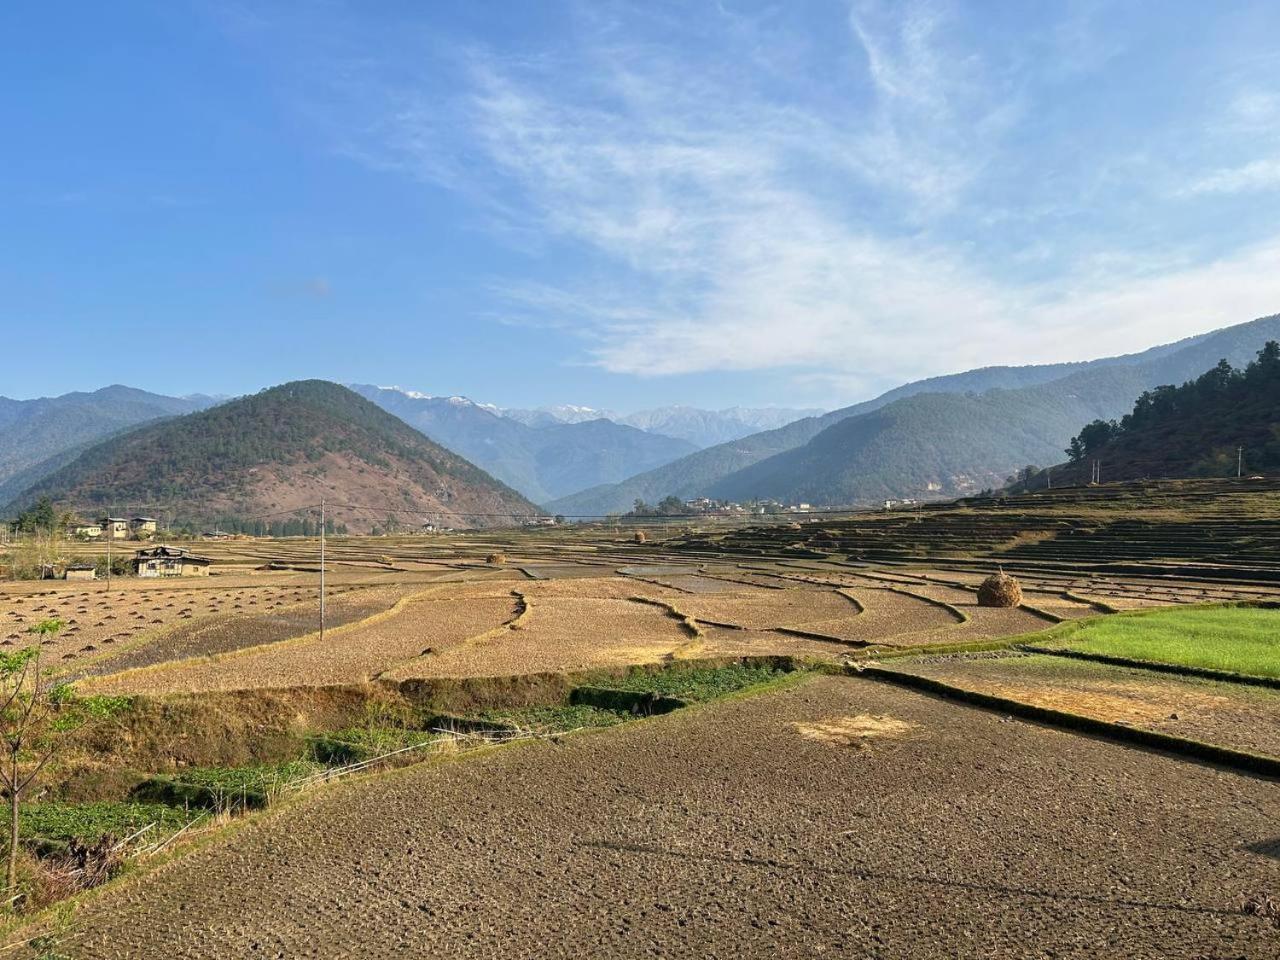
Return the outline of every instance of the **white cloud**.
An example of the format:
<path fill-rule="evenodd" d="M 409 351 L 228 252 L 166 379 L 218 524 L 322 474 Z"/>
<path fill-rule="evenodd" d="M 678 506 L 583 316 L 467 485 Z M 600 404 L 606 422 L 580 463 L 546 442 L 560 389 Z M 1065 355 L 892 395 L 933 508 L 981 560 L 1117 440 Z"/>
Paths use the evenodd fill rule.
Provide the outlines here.
<path fill-rule="evenodd" d="M 860 3 L 849 9 L 845 74 L 826 77 L 829 96 L 818 104 L 777 87 L 778 66 L 799 46 L 780 34 L 776 58 L 760 51 L 754 29 L 748 50 L 726 49 L 708 62 L 690 63 L 675 51 L 634 40 L 609 17 L 593 34 L 589 21 L 572 56 L 509 59 L 473 51 L 466 59 L 467 94 L 458 101 L 404 89 L 376 131 L 366 162 L 415 173 L 481 201 L 508 237 L 549 236 L 577 247 L 585 265 L 575 276 L 500 282 L 510 322 L 568 325 L 583 336 L 590 361 L 616 373 L 651 376 L 726 370 L 793 369 L 799 377 L 824 378 L 853 394 L 857 386 L 999 363 L 1051 362 L 1129 351 L 1280 310 L 1280 239 L 1206 260 L 1189 255 L 1100 251 L 1086 262 L 1054 261 L 1055 245 L 1037 236 L 998 267 L 1028 259 L 1054 266 L 1034 282 L 1017 282 L 967 243 L 934 226 L 958 215 L 984 227 L 1076 213 L 1066 200 L 1053 196 L 1040 210 L 969 202 L 969 193 L 1029 113 L 1016 81 L 955 38 L 945 3 Z M 1201 177 L 1189 191 L 1215 193 L 1280 186 L 1280 163 L 1258 161 Z M 1237 114 L 1255 118 L 1273 107 L 1259 95 L 1234 104 Z M 1078 50 L 1071 70 L 1107 62 L 1119 45 L 1088 59 Z"/>
<path fill-rule="evenodd" d="M 1191 184 L 1182 191 L 1186 194 L 1232 194 L 1280 189 L 1280 158 L 1256 160 L 1237 167 L 1216 170 Z"/>

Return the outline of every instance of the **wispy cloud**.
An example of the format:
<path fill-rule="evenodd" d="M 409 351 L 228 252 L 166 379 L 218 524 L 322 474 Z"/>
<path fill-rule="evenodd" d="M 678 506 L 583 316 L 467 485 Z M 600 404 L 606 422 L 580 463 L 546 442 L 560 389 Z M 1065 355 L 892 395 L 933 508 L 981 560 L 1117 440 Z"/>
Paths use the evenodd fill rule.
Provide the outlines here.
<path fill-rule="evenodd" d="M 730 27 L 692 61 L 685 50 L 633 28 L 649 7 L 585 7 L 571 47 L 524 57 L 473 45 L 456 58 L 461 87 L 448 96 L 400 83 L 383 89 L 384 107 L 350 139 L 350 154 L 381 168 L 405 171 L 468 196 L 508 239 L 539 238 L 571 250 L 541 274 L 499 278 L 507 320 L 567 327 L 581 333 L 588 360 L 612 372 L 648 376 L 727 370 L 795 369 L 797 376 L 827 378 L 845 388 L 984 364 L 1050 361 L 1134 349 L 1280 309 L 1280 241 L 1256 236 L 1204 255 L 1170 237 L 1166 248 L 1128 248 L 1122 236 L 1063 245 L 1035 232 L 1040 223 L 1084 216 L 1081 185 L 1023 191 L 1035 201 L 1002 203 L 999 178 L 1031 166 L 1018 151 L 1046 121 L 1034 91 L 1114 62 L 1125 45 L 1114 37 L 1096 42 L 1099 17 L 1050 24 L 1044 48 L 1064 51 L 1052 65 L 1008 57 L 961 28 L 962 11 L 941 0 L 855 1 L 834 21 L 819 81 L 795 81 L 816 41 L 782 22 L 721 10 L 718 23 Z M 1208 195 L 1280 187 L 1280 163 L 1258 158 L 1231 169 L 1182 171 L 1185 193 Z M 1240 122 L 1257 122 L 1276 106 L 1260 92 L 1229 105 Z M 1026 241 L 997 259 L 974 238 L 1013 230 Z M 1081 166 L 1126 173 L 1132 160 L 1120 153 Z M 1104 184 L 1117 197 L 1147 189 L 1134 181 Z M 1030 177 L 1059 178 L 1051 155 Z M 1088 247 L 1090 257 L 1064 255 L 1064 248 Z M 1019 278 L 1017 267 L 1029 263 L 1038 271 Z"/>
<path fill-rule="evenodd" d="M 1241 166 L 1216 170 L 1186 187 L 1184 192 L 1188 194 L 1231 194 L 1270 190 L 1280 190 L 1280 158 L 1255 160 Z"/>

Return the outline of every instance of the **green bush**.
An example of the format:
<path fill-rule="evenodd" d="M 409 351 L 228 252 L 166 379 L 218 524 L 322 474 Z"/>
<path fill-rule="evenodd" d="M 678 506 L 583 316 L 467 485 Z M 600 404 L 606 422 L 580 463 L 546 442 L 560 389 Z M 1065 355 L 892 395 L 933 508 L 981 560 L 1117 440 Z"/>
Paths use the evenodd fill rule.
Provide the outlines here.
<path fill-rule="evenodd" d="M 426 731 L 396 727 L 359 727 L 317 736 L 311 739 L 312 756 L 316 763 L 328 766 L 343 766 L 372 759 L 406 747 L 422 745 L 436 739 L 437 735 Z"/>
<path fill-rule="evenodd" d="M 600 684 L 614 689 L 660 695 L 688 701 L 705 701 L 762 684 L 773 682 L 787 675 L 788 671 L 766 665 L 732 664 L 727 666 L 655 671 L 633 671 L 622 678 Z"/>
<path fill-rule="evenodd" d="M 615 725 L 635 718 L 629 713 L 581 704 L 488 710 L 468 717 L 487 722 L 507 725 L 513 728 L 543 732 L 557 732 L 586 727 L 602 727 Z"/>
<path fill-rule="evenodd" d="M 103 836 L 112 835 L 122 839 L 153 823 L 161 834 L 179 830 L 197 816 L 178 807 L 158 803 L 108 801 L 84 804 L 53 802 L 40 802 L 23 805 L 20 820 L 21 835 L 27 839 L 65 842 L 74 839 L 93 842 Z M 8 809 L 0 812 L 0 824 L 6 832 L 9 822 Z"/>

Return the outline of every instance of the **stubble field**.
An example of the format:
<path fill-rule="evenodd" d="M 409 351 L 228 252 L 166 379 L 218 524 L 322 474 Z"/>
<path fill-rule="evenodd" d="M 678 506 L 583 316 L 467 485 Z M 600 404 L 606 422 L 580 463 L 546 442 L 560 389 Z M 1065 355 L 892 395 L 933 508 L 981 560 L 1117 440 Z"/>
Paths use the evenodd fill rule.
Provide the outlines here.
<path fill-rule="evenodd" d="M 1257 774 L 1089 737 L 858 675 L 869 664 L 1021 704 L 1198 740 L 1280 762 L 1275 691 L 1017 651 L 1058 622 L 1209 601 L 1267 601 L 1280 595 L 1267 585 L 1019 570 L 1024 605 L 1000 611 L 977 606 L 981 567 L 862 563 L 842 557 L 711 557 L 599 533 L 338 540 L 330 544 L 323 639 L 314 541 L 233 541 L 200 547 L 216 560 L 209 579 L 0 586 L 0 643 L 25 645 L 27 628 L 50 616 L 66 621 L 46 657 L 81 693 L 144 705 L 147 722 L 208 718 L 260 761 L 312 764 L 315 737 L 348 759 L 431 741 L 441 723 L 517 724 L 523 748 L 490 747 L 301 792 L 158 869 L 139 871 L 84 903 L 51 935 L 65 958 L 510 956 L 1263 957 L 1280 955 L 1280 932 L 1240 909 L 1246 897 L 1275 893 L 1275 784 Z M 795 681 L 637 721 L 673 689 L 661 676 L 738 661 L 795 671 Z M 200 740 L 179 728 L 151 738 L 130 720 L 128 745 Z M 95 766 L 165 762 L 152 752 L 103 757 Z M 158 773 L 180 779 L 198 751 L 191 745 Z"/>

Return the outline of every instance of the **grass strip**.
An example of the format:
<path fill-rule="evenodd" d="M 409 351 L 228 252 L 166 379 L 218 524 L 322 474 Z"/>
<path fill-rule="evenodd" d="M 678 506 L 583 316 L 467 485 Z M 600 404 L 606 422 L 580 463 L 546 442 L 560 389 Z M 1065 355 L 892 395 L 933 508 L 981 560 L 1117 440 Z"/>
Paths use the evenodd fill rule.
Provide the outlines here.
<path fill-rule="evenodd" d="M 1280 678 L 1280 617 L 1272 604 L 1237 601 L 1123 612 L 1116 615 L 1075 621 L 1069 628 L 1047 634 L 1040 639 L 1069 646 L 1073 652 L 1121 658 L 1148 663 L 1159 663 L 1242 675 Z"/>
<path fill-rule="evenodd" d="M 709 667 L 697 666 L 659 671 L 632 671 L 610 683 L 610 689 L 668 697 L 684 702 L 701 702 L 776 680 L 786 674 L 793 672 L 793 668 L 782 668 L 772 663 L 764 664 L 734 663 L 729 665 Z"/>

